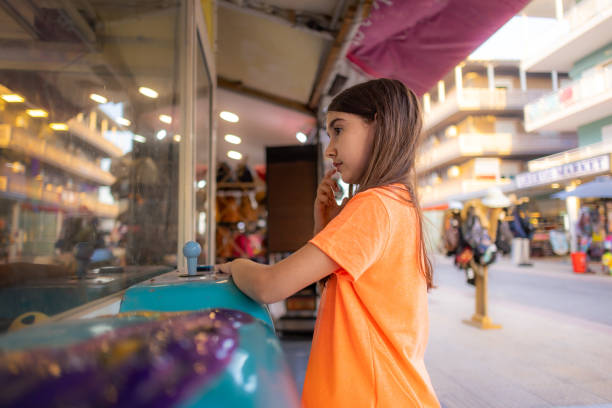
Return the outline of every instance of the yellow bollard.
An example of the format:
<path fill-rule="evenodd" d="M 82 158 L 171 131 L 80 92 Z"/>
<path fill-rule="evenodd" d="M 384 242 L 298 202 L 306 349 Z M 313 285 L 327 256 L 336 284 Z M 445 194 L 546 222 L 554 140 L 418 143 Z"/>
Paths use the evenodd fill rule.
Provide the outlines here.
<path fill-rule="evenodd" d="M 487 288 L 488 270 L 487 266 L 481 266 L 472 261 L 472 268 L 474 269 L 475 277 L 475 286 L 476 290 L 475 297 L 475 312 L 471 319 L 467 320 L 463 320 L 463 323 L 485 330 L 492 329 L 499 329 L 503 328 L 500 324 L 496 324 L 492 322 L 487 313 Z"/>

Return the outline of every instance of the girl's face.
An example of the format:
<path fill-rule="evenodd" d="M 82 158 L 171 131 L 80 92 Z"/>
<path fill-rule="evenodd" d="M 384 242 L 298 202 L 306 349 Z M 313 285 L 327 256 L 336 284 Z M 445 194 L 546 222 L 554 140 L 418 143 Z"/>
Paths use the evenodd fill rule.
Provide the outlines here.
<path fill-rule="evenodd" d="M 375 130 L 374 126 L 374 122 L 368 122 L 358 115 L 341 112 L 331 111 L 327 113 L 327 132 L 330 138 L 330 142 L 325 152 L 325 156 L 333 160 L 333 164 L 336 169 L 342 176 L 344 182 L 352 184 L 358 184 L 362 177 L 370 159 Z"/>

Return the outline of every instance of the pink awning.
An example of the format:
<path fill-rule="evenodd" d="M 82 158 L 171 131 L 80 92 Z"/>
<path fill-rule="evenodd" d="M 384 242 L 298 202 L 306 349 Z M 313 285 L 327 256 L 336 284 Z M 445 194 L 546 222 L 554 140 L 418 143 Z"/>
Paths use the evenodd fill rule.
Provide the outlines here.
<path fill-rule="evenodd" d="M 430 89 L 448 72 L 463 60 L 505 23 L 525 6 L 531 0 L 406 0 L 393 2 L 380 0 L 374 2 L 369 17 L 361 25 L 353 39 L 353 43 L 347 55 L 348 59 L 366 73 L 375 77 L 387 77 L 399 79 L 420 95 Z"/>

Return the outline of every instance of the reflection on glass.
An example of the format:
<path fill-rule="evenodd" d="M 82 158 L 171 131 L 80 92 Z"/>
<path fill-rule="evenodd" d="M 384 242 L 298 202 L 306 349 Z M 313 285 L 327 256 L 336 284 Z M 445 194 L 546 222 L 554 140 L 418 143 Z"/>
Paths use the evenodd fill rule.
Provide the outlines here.
<path fill-rule="evenodd" d="M 0 332 L 19 325 L 15 318 L 34 311 L 51 315 L 124 288 L 136 282 L 167 270 L 176 263 L 177 225 L 178 146 L 180 126 L 170 119 L 180 117 L 178 56 L 180 51 L 181 2 L 124 2 L 92 0 L 86 3 L 79 1 L 50 2 L 10 1 L 15 13 L 8 14 L 1 7 L 0 91 Z"/>

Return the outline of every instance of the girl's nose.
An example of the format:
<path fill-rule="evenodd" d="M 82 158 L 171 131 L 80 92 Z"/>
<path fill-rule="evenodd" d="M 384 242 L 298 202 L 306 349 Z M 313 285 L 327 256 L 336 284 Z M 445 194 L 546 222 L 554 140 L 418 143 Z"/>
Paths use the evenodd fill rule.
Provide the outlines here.
<path fill-rule="evenodd" d="M 331 140 L 325 151 L 325 157 L 330 158 L 334 158 L 336 155 L 335 147 L 333 147 Z"/>

